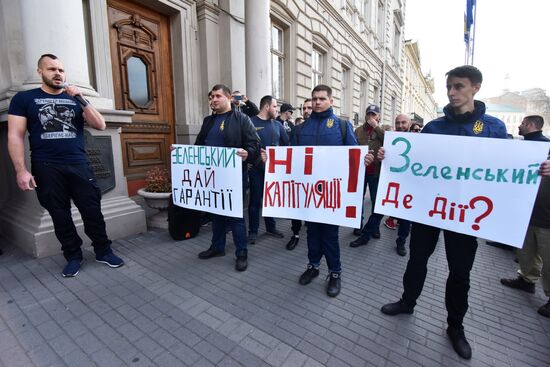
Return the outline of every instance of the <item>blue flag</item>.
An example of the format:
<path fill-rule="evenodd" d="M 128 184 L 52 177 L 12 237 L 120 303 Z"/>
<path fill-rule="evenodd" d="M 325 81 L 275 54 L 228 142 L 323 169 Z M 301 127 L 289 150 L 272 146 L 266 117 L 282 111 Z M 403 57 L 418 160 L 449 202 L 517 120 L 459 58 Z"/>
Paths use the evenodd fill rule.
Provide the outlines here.
<path fill-rule="evenodd" d="M 475 0 L 466 0 L 466 12 L 464 18 L 464 41 L 468 44 L 470 40 L 470 35 L 471 27 L 474 21 L 474 17 L 473 8 L 475 5 Z"/>

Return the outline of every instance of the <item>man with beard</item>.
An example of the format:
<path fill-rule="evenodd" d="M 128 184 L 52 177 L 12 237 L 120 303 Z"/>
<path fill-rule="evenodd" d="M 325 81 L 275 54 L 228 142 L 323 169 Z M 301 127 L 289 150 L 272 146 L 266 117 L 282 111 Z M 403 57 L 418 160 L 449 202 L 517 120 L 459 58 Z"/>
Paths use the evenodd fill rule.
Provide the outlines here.
<path fill-rule="evenodd" d="M 101 193 L 92 169 L 88 162 L 85 151 L 83 133 L 85 120 L 90 127 L 103 131 L 106 126 L 105 121 L 100 113 L 82 97 L 82 92 L 75 86 L 65 86 L 65 71 L 60 60 L 54 54 L 44 54 L 39 58 L 37 71 L 43 81 L 40 88 L 17 93 L 11 101 L 8 114 L 8 150 L 15 169 L 19 188 L 25 191 L 36 190 L 39 202 L 49 213 L 52 219 L 56 235 L 62 246 L 62 250 L 67 263 L 62 272 L 63 277 L 73 277 L 78 274 L 83 258 L 81 248 L 82 240 L 77 233 L 71 214 L 71 199 L 81 214 L 86 234 L 90 237 L 97 261 L 114 268 L 122 266 L 125 262 L 112 252 L 111 243 L 106 233 L 105 223 L 101 210 Z M 32 174 L 27 170 L 24 157 L 24 138 L 27 130 L 29 134 Z"/>
<path fill-rule="evenodd" d="M 276 116 L 277 106 L 277 100 L 271 96 L 263 96 L 260 102 L 260 113 L 252 118 L 251 120 L 260 138 L 262 151 L 268 146 L 289 145 L 289 137 L 281 124 L 273 120 Z M 265 173 L 265 165 L 259 156 L 257 161 L 251 165 L 248 171 L 250 195 L 250 200 L 248 209 L 249 219 L 249 227 L 248 240 L 250 244 L 254 244 L 257 237 L 259 224 L 260 210 L 262 203 Z M 266 230 L 266 234 L 270 235 L 277 238 L 283 238 L 284 236 L 281 232 L 277 230 L 275 219 L 270 217 L 264 217 Z"/>
<path fill-rule="evenodd" d="M 211 91 L 210 106 L 214 113 L 205 117 L 195 144 L 200 145 L 237 148 L 237 154 L 246 163 L 254 163 L 258 157 L 260 140 L 256 131 L 248 116 L 243 113 L 231 108 L 231 91 L 226 85 L 218 84 L 213 87 Z M 197 256 L 202 260 L 225 255 L 226 233 L 226 225 L 231 228 L 236 249 L 236 260 L 235 267 L 237 271 L 244 271 L 247 267 L 247 244 L 246 227 L 244 218 L 237 218 L 214 214 L 211 214 L 212 228 L 213 233 L 211 246 Z M 246 172 L 243 170 L 243 179 Z M 245 163 L 243 169 L 247 168 Z"/>
<path fill-rule="evenodd" d="M 522 249 L 518 250 L 517 255 L 519 264 L 518 277 L 514 279 L 506 279 L 504 278 L 500 280 L 503 285 L 531 293 L 535 293 L 535 284 L 541 277 L 545 295 L 549 297 L 547 303 L 538 309 L 538 313 L 545 317 L 550 318 L 550 177 L 543 177 L 541 181 L 527 232 Z M 550 139 L 541 134 L 544 122 L 542 116 L 534 115 L 525 117 L 519 127 L 519 134 L 523 136 L 525 141 L 533 141 L 550 142 Z"/>

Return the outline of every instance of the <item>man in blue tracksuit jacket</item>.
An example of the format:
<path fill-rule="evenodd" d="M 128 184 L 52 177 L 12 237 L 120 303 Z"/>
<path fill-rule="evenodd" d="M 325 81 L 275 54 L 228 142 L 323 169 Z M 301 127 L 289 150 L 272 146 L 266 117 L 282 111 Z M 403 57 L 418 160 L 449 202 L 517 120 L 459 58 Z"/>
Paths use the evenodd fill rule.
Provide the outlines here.
<path fill-rule="evenodd" d="M 310 116 L 292 135 L 292 146 L 325 146 L 358 145 L 351 124 L 347 121 L 339 119 L 334 113 L 332 107 L 333 100 L 331 88 L 325 85 L 318 85 L 313 89 L 312 94 L 313 111 Z M 338 235 L 339 226 L 308 221 L 307 234 L 308 256 L 309 262 L 306 270 L 299 279 L 300 284 L 304 285 L 308 284 L 319 275 L 319 268 L 321 259 L 324 254 L 329 270 L 329 280 L 326 291 L 329 296 L 335 297 L 339 294 L 341 287 L 340 272 L 341 274 L 340 253 Z M 345 124 L 345 130 L 339 124 Z"/>
<path fill-rule="evenodd" d="M 495 117 L 485 114 L 486 108 L 483 102 L 474 100 L 475 95 L 481 87 L 482 75 L 478 69 L 468 64 L 454 69 L 447 73 L 447 95 L 450 103 L 444 108 L 444 116 L 430 122 L 422 129 L 421 133 L 496 138 L 506 138 L 506 129 L 504 123 Z M 468 295 L 471 271 L 477 248 L 476 238 L 472 236 L 444 230 L 445 247 L 449 269 L 449 274 L 446 285 L 445 302 L 448 314 L 447 320 L 448 326 L 447 333 L 457 354 L 466 359 L 471 359 L 471 348 L 464 334 L 463 320 L 468 308 Z M 381 311 L 387 315 L 411 314 L 422 291 L 427 271 L 427 263 L 436 246 L 441 229 L 418 223 L 413 223 L 410 242 L 410 256 L 403 279 L 404 291 L 401 300 L 383 306 Z"/>

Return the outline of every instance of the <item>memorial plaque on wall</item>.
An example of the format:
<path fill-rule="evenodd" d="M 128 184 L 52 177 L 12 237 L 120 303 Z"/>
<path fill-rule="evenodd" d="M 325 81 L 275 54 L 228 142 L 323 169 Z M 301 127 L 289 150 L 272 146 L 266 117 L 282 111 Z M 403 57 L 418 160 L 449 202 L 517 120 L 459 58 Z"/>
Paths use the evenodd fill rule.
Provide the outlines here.
<path fill-rule="evenodd" d="M 87 156 L 97 180 L 98 185 L 102 193 L 105 193 L 113 189 L 116 185 L 113 158 L 111 136 L 93 136 L 86 130 L 84 130 L 85 148 Z"/>

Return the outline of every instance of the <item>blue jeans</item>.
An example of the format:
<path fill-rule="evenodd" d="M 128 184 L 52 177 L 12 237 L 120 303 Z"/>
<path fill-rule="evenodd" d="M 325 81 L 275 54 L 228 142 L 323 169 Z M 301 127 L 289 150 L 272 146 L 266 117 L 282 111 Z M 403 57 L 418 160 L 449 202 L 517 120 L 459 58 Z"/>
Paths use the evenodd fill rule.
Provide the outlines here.
<path fill-rule="evenodd" d="M 323 224 L 322 223 L 308 222 L 307 225 L 307 239 L 309 264 L 316 268 L 319 267 L 322 256 L 324 255 L 330 272 L 341 272 L 340 253 L 338 234 L 339 227 L 335 225 Z"/>
<path fill-rule="evenodd" d="M 411 226 L 411 222 L 407 220 L 399 219 L 398 218 L 399 223 L 398 228 L 398 237 L 396 241 L 396 243 L 401 244 L 405 244 L 406 240 L 409 235 Z"/>
<path fill-rule="evenodd" d="M 265 172 L 257 170 L 253 168 L 248 171 L 249 185 L 249 204 L 248 208 L 249 224 L 249 233 L 258 233 L 260 212 L 262 205 Z M 267 232 L 272 232 L 276 230 L 276 223 L 274 218 L 270 217 L 264 217 L 265 224 Z"/>
<path fill-rule="evenodd" d="M 244 218 L 238 218 L 223 216 L 215 214 L 211 214 L 212 222 L 212 229 L 213 233 L 212 238 L 212 246 L 218 251 L 224 251 L 226 242 L 226 226 L 230 227 L 232 231 L 233 239 L 236 249 L 236 256 L 247 255 L 247 243 L 246 226 Z"/>
<path fill-rule="evenodd" d="M 36 191 L 39 202 L 49 213 L 52 219 L 56 236 L 61 243 L 63 254 L 66 260 L 82 260 L 83 256 L 81 250 L 82 240 L 78 234 L 71 215 L 71 198 L 81 215 L 85 233 L 92 241 L 92 246 L 97 257 L 101 257 L 111 252 L 111 242 L 107 236 L 104 218 L 101 212 L 101 192 L 98 186 L 91 166 L 87 164 L 55 164 L 43 162 L 32 162 L 32 171 L 37 184 Z"/>

